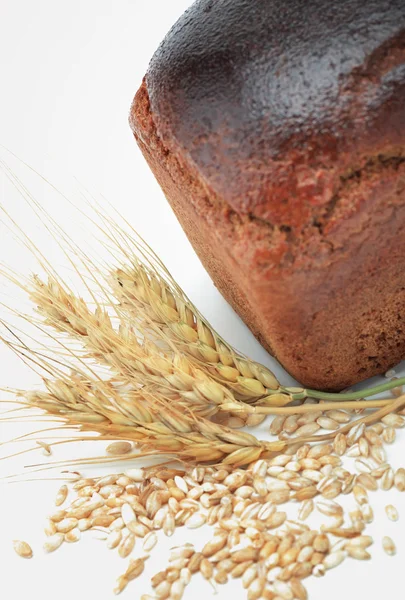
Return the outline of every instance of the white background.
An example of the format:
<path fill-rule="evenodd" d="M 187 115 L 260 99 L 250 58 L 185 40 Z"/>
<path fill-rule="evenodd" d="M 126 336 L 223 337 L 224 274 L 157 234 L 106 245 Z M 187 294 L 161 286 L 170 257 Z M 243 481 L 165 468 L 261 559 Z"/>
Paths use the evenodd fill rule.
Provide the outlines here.
<path fill-rule="evenodd" d="M 84 186 L 97 198 L 104 196 L 126 217 L 154 248 L 195 303 L 225 338 L 252 357 L 273 366 L 285 382 L 292 381 L 270 359 L 216 291 L 195 255 L 136 146 L 127 122 L 130 104 L 146 70 L 151 55 L 168 29 L 190 4 L 189 0 L 115 0 L 69 0 L 0 0 L 0 23 L 1 90 L 0 99 L 0 143 L 38 171 L 80 206 L 80 186 Z M 66 547 L 54 555 L 45 556 L 41 551 L 43 518 L 52 510 L 52 497 L 60 482 L 44 481 L 0 486 L 0 596 L 11 600 L 27 597 L 43 600 L 94 597 L 104 600 L 114 597 L 111 591 L 115 578 L 124 570 L 124 563 L 105 548 L 102 542 L 87 538 L 78 545 Z M 404 534 L 405 510 L 404 494 L 392 493 L 373 495 L 376 518 L 371 530 L 376 539 L 372 562 L 367 564 L 350 561 L 320 581 L 313 578 L 307 583 L 311 600 L 366 597 L 370 600 L 403 598 L 401 563 L 405 550 Z M 67 230 L 71 229 L 84 244 L 89 239 L 78 216 L 60 196 L 37 180 L 2 147 L 0 155 L 24 181 L 40 203 L 54 213 Z M 1 182 L 0 204 L 8 211 L 28 236 L 36 241 L 58 268 L 65 268 L 63 256 L 58 254 L 4 174 L 0 172 Z M 0 260 L 25 276 L 36 268 L 30 254 L 13 240 L 0 216 Z M 31 387 L 38 379 L 4 347 L 0 347 L 0 386 Z M 21 471 L 25 465 L 47 460 L 37 452 L 0 463 L 0 477 Z M 28 539 L 35 549 L 35 560 L 23 561 L 12 552 L 11 539 Z M 399 548 L 399 555 L 391 560 L 380 551 L 381 535 L 392 534 Z M 89 455 L 101 450 L 78 445 L 57 451 L 55 458 Z M 204 598 L 212 592 L 209 584 L 197 578 L 184 597 Z M 4 423 L 0 427 L 1 442 L 30 429 L 26 426 Z M 166 556 L 158 547 L 148 565 L 149 575 L 166 566 Z M 403 512 L 400 523 L 392 524 L 386 519 L 383 508 L 391 501 Z M 124 597 L 139 598 L 148 588 L 146 576 L 130 586 Z M 217 598 L 245 597 L 245 592 L 235 583 L 220 590 Z M 405 447 L 403 436 L 389 453 L 394 465 L 401 466 Z M 191 538 L 199 545 L 207 534 L 201 531 L 164 542 L 166 548 L 182 539 Z M 14 303 L 14 292 L 2 281 L 1 302 Z M 2 455 L 7 455 L 10 446 L 2 446 Z M 51 470 L 36 475 L 49 478 Z M 26 448 L 26 444 L 12 447 L 16 451 Z"/>

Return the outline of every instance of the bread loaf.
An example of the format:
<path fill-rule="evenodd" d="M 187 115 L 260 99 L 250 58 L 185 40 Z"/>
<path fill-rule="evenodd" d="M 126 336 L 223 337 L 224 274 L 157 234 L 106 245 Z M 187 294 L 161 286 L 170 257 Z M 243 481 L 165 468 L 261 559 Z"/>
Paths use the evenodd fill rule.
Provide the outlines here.
<path fill-rule="evenodd" d="M 405 0 L 198 0 L 175 24 L 154 56 L 131 108 L 130 122 L 135 138 L 190 240 L 216 285 L 266 348 L 306 387 L 338 390 L 385 371 L 405 357 Z"/>

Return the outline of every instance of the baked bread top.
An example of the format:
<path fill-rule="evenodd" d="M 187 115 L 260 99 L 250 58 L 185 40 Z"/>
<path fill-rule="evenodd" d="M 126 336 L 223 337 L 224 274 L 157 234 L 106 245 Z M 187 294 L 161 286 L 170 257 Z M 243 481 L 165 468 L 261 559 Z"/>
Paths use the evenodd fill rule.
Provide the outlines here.
<path fill-rule="evenodd" d="M 351 194 L 345 193 L 353 178 L 368 177 L 382 170 L 395 168 L 405 157 L 405 0 L 216 0 L 200 0 L 193 4 L 173 27 L 152 59 L 146 78 L 152 113 L 159 136 L 170 150 L 180 154 L 195 168 L 218 207 L 244 214 L 269 226 L 269 242 L 279 247 L 277 266 L 283 267 L 297 254 L 304 255 L 316 237 L 322 242 L 345 217 L 357 208 Z M 344 244 L 351 231 L 342 231 L 328 242 L 336 247 Z"/>

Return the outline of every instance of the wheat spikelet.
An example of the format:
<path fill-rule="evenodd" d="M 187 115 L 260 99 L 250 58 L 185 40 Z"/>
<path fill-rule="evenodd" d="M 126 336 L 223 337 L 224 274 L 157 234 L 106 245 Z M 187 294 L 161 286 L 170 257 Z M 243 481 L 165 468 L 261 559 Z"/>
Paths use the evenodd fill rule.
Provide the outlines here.
<path fill-rule="evenodd" d="M 114 272 L 112 278 L 114 294 L 124 307 L 131 314 L 149 319 L 165 332 L 169 332 L 181 351 L 209 367 L 211 373 L 217 376 L 231 389 L 247 402 L 256 400 L 279 390 L 279 383 L 273 373 L 264 366 L 250 360 L 239 354 L 221 338 L 184 295 L 172 286 L 163 278 L 133 257 L 131 267 L 124 267 Z"/>

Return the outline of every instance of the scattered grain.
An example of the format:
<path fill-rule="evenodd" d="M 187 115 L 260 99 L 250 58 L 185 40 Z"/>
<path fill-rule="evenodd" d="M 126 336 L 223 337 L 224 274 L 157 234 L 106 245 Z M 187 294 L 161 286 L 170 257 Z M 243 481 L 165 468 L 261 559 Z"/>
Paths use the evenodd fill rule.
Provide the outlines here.
<path fill-rule="evenodd" d="M 383 432 L 382 437 L 385 443 L 388 444 L 392 444 L 395 442 L 396 438 L 396 431 L 394 427 L 386 427 Z"/>
<path fill-rule="evenodd" d="M 295 436 L 298 437 L 308 437 L 314 435 L 321 427 L 318 422 L 313 422 L 302 426 L 295 430 Z"/>
<path fill-rule="evenodd" d="M 129 532 L 127 536 L 123 539 L 119 545 L 118 551 L 119 555 L 121 558 L 125 558 L 129 556 L 133 549 L 135 545 L 135 536 L 133 533 Z"/>
<path fill-rule="evenodd" d="M 397 508 L 392 505 L 387 505 L 385 509 L 385 511 L 389 520 L 394 521 L 394 522 L 399 520 L 399 514 Z"/>
<path fill-rule="evenodd" d="M 111 443 L 107 446 L 106 450 L 107 454 L 109 454 L 115 456 L 119 456 L 124 455 L 130 453 L 133 447 L 132 443 L 125 441 L 119 441 Z"/>
<path fill-rule="evenodd" d="M 342 563 L 346 557 L 346 552 L 344 551 L 338 551 L 330 554 L 326 556 L 322 564 L 326 570 L 328 570 L 336 567 Z"/>
<path fill-rule="evenodd" d="M 381 419 L 382 423 L 383 423 L 389 427 L 398 428 L 403 428 L 405 425 L 405 419 L 401 416 L 392 412 Z"/>
<path fill-rule="evenodd" d="M 388 555 L 392 556 L 396 554 L 396 548 L 395 544 L 391 538 L 387 536 L 385 536 L 382 541 L 382 545 L 384 550 Z"/>
<path fill-rule="evenodd" d="M 381 490 L 388 491 L 393 487 L 394 483 L 395 476 L 394 472 L 392 468 L 388 468 L 384 473 L 380 481 Z"/>
<path fill-rule="evenodd" d="M 114 530 L 109 533 L 107 540 L 107 546 L 109 549 L 113 549 L 117 547 L 120 543 L 122 539 L 122 531 L 118 530 Z"/>
<path fill-rule="evenodd" d="M 157 538 L 156 533 L 152 531 L 145 536 L 143 543 L 143 550 L 148 553 L 154 548 L 157 542 Z"/>
<path fill-rule="evenodd" d="M 338 422 L 332 418 L 328 417 L 321 417 L 317 419 L 317 422 L 321 428 L 328 430 L 334 430 L 339 429 L 340 426 Z"/>
<path fill-rule="evenodd" d="M 63 540 L 69 543 L 74 543 L 80 541 L 81 537 L 81 532 L 78 527 L 77 527 L 66 533 Z"/>
<path fill-rule="evenodd" d="M 395 473 L 394 480 L 395 486 L 398 491 L 403 492 L 405 491 L 405 469 L 403 468 L 399 468 Z"/>
<path fill-rule="evenodd" d="M 31 547 L 27 542 L 18 540 L 14 540 L 13 542 L 13 546 L 15 551 L 20 557 L 27 558 L 32 558 L 33 554 L 32 548 Z"/>
<path fill-rule="evenodd" d="M 61 533 L 56 533 L 48 538 L 46 542 L 44 543 L 43 547 L 45 551 L 49 553 L 54 551 L 58 549 L 62 544 L 64 540 L 64 535 Z"/>
<path fill-rule="evenodd" d="M 284 422 L 285 424 L 286 417 L 282 415 L 278 416 L 276 416 L 272 421 L 270 427 L 270 433 L 275 436 L 279 435 L 283 430 Z"/>
<path fill-rule="evenodd" d="M 308 499 L 303 502 L 299 510 L 298 514 L 298 518 L 303 521 L 305 521 L 310 515 L 313 512 L 314 508 L 314 503 L 312 499 Z"/>

